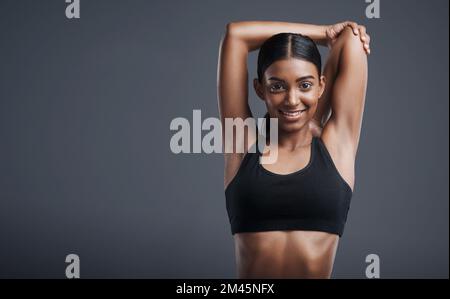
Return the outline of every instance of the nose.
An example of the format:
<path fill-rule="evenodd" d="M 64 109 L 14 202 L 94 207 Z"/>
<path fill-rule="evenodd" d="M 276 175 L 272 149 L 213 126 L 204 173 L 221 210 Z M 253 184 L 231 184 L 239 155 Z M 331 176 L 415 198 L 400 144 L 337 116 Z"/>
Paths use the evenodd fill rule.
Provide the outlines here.
<path fill-rule="evenodd" d="M 298 94 L 296 89 L 295 88 L 291 88 L 287 94 L 286 101 L 286 105 L 291 106 L 296 106 L 301 102 L 300 99 L 299 94 Z"/>

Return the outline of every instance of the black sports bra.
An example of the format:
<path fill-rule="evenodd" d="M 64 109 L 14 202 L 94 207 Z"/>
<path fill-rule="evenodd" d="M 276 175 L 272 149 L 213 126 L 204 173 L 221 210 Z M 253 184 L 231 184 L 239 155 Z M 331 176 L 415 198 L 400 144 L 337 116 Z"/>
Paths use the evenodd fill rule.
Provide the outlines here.
<path fill-rule="evenodd" d="M 226 206 L 232 233 L 269 231 L 280 230 L 308 230 L 328 232 L 342 236 L 353 192 L 348 184 L 339 173 L 325 145 L 320 137 L 313 137 L 311 145 L 311 151 L 309 163 L 302 169 L 286 175 L 273 173 L 263 167 L 259 162 L 260 153 L 256 143 L 252 146 L 253 150 L 249 150 L 244 157 L 237 173 L 225 190 Z"/>

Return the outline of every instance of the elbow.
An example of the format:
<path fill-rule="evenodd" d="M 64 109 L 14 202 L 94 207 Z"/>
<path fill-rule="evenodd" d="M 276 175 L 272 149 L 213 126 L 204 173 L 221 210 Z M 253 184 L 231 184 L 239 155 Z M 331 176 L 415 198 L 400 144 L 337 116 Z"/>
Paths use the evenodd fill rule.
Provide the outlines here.
<path fill-rule="evenodd" d="M 235 51 L 248 52 L 249 50 L 248 43 L 246 39 L 246 33 L 245 28 L 243 22 L 231 22 L 226 25 L 224 34 L 222 36 L 221 43 L 221 47 L 226 47 L 232 49 Z"/>
<path fill-rule="evenodd" d="M 239 24 L 236 22 L 228 22 L 225 29 L 225 36 L 234 38 L 238 37 L 239 33 Z"/>
<path fill-rule="evenodd" d="M 355 35 L 352 30 L 351 27 L 347 26 L 338 38 L 342 40 L 343 47 L 348 51 L 349 51 L 354 55 L 362 55 L 366 57 L 364 46 L 361 40 L 359 35 Z"/>
<path fill-rule="evenodd" d="M 224 32 L 223 31 L 221 39 L 220 44 L 222 48 L 224 45 L 224 44 L 229 43 L 235 33 L 235 24 L 231 22 L 226 24 Z"/>

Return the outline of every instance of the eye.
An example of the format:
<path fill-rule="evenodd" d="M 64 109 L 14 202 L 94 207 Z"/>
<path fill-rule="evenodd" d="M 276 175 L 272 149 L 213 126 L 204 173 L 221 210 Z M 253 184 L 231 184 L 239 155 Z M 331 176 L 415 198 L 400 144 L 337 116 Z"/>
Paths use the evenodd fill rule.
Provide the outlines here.
<path fill-rule="evenodd" d="M 302 82 L 300 85 L 301 88 L 304 89 L 308 89 L 313 85 L 309 82 Z"/>
<path fill-rule="evenodd" d="M 280 83 L 275 83 L 270 86 L 270 91 L 272 92 L 276 92 L 282 90 L 283 90 L 284 86 Z"/>

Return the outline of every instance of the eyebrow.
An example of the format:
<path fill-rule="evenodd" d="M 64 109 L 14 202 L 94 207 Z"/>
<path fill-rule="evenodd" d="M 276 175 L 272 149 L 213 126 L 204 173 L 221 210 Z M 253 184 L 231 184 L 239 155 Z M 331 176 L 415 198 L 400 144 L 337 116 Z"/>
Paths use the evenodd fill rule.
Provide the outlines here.
<path fill-rule="evenodd" d="M 299 77 L 301 78 L 296 79 L 296 82 L 307 79 L 314 79 L 315 77 L 311 75 L 306 75 L 308 76 Z M 267 80 L 272 81 L 283 81 L 283 82 L 285 81 L 281 79 L 276 77 L 271 77 Z"/>

